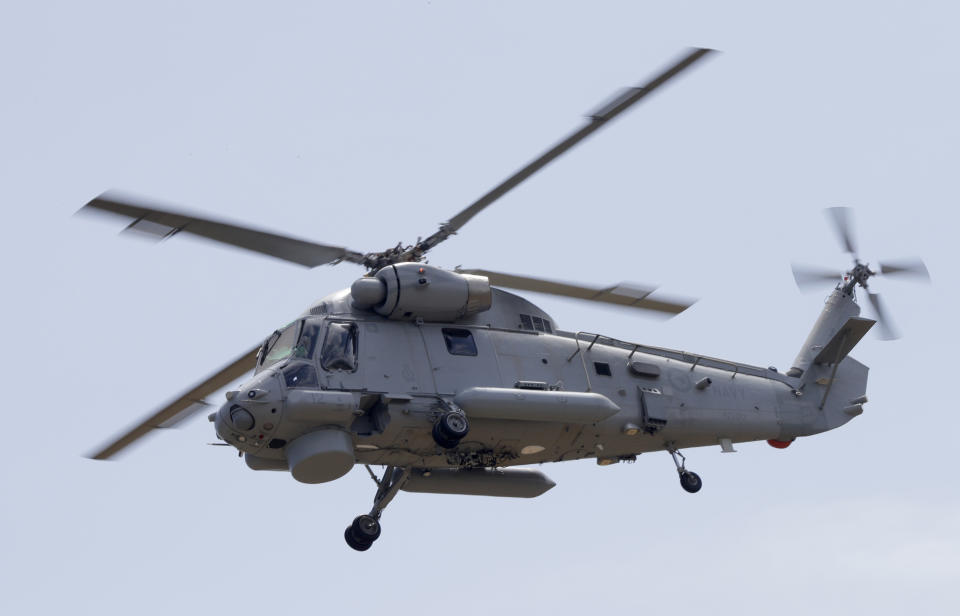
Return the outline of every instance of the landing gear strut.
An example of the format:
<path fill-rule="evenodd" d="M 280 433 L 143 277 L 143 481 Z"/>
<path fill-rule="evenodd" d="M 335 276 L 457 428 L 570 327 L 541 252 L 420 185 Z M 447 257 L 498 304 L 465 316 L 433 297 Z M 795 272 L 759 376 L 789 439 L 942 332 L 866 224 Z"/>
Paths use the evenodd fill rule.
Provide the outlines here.
<path fill-rule="evenodd" d="M 681 487 L 689 493 L 696 493 L 702 488 L 702 481 L 696 473 L 685 469 L 685 458 L 681 452 L 674 447 L 670 446 L 666 449 L 671 455 L 678 471 Z"/>
<path fill-rule="evenodd" d="M 378 479 L 370 467 L 365 467 L 378 487 L 370 513 L 357 516 L 344 532 L 345 541 L 353 549 L 359 551 L 367 551 L 381 535 L 381 528 L 379 520 L 383 511 L 410 476 L 410 469 L 388 466 L 384 472 L 383 477 Z"/>

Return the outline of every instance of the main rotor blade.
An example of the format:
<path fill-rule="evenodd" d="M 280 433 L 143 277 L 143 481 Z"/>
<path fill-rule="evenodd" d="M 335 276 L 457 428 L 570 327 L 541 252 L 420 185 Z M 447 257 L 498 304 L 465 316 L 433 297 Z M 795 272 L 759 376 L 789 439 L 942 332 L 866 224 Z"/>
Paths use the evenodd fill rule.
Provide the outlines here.
<path fill-rule="evenodd" d="M 852 208 L 846 207 L 832 207 L 825 210 L 828 216 L 831 220 L 838 237 L 846 252 L 857 258 L 857 250 L 853 232 L 852 213 Z"/>
<path fill-rule="evenodd" d="M 204 398 L 239 378 L 254 368 L 260 345 L 245 352 L 233 361 L 200 383 L 188 390 L 171 402 L 147 417 L 89 457 L 99 460 L 108 459 L 154 429 L 171 427 L 207 406 Z"/>
<path fill-rule="evenodd" d="M 878 293 L 868 293 L 868 297 L 876 316 L 879 327 L 880 338 L 883 340 L 893 340 L 899 337 L 892 326 L 891 322 Z"/>
<path fill-rule="evenodd" d="M 483 276 L 487 277 L 492 285 L 568 297 L 660 312 L 674 315 L 682 312 L 691 306 L 693 302 L 681 300 L 653 299 L 648 297 L 654 290 L 636 286 L 630 283 L 625 283 L 605 288 L 595 288 L 548 280 L 477 269 L 458 269 L 458 272 Z"/>
<path fill-rule="evenodd" d="M 642 86 L 626 89 L 589 116 L 588 123 L 533 160 L 457 214 L 442 226 L 441 230 L 422 241 L 419 246 L 425 251 L 436 245 L 461 228 L 478 213 L 604 125 L 714 50 L 701 48 L 693 48 L 683 57 Z"/>
<path fill-rule="evenodd" d="M 801 265 L 795 263 L 791 265 L 793 273 L 797 286 L 802 290 L 806 290 L 816 286 L 820 286 L 826 283 L 837 283 L 841 278 L 841 274 L 837 271 L 824 268 Z"/>
<path fill-rule="evenodd" d="M 363 255 L 343 248 L 321 244 L 247 227 L 243 227 L 212 219 L 202 218 L 173 210 L 158 208 L 142 200 L 108 192 L 88 202 L 79 212 L 103 212 L 133 219 L 126 230 L 147 233 L 160 241 L 181 232 L 187 233 L 309 267 L 313 267 L 343 260 L 359 263 L 363 262 Z"/>
<path fill-rule="evenodd" d="M 910 276 L 919 278 L 925 281 L 929 281 L 930 277 L 927 269 L 923 261 L 918 258 L 913 258 L 894 261 L 887 261 L 880 264 L 880 273 L 884 275 L 889 275 Z"/>

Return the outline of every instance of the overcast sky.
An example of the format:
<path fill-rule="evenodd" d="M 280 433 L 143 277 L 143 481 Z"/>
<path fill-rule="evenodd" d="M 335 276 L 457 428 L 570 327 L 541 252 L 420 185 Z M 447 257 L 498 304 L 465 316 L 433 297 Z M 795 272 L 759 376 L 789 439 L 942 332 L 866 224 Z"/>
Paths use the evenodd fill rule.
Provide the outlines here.
<path fill-rule="evenodd" d="M 486 614 L 543 611 L 601 614 L 633 610 L 743 614 L 952 613 L 960 607 L 960 496 L 956 477 L 957 225 L 960 86 L 958 13 L 946 2 L 697 2 L 434 2 L 7 2 L 0 4 L 0 192 L 5 228 L 2 241 L 5 402 L 0 527 L 0 590 L 9 613 L 365 612 Z M 117 188 L 213 215 L 365 251 L 417 240 L 583 121 L 581 117 L 621 87 L 639 83 L 692 45 L 721 50 L 485 211 L 431 255 L 434 265 L 487 268 L 602 285 L 626 280 L 663 285 L 664 292 L 702 298 L 696 306 L 672 321 L 530 294 L 563 327 L 787 369 L 830 290 L 800 295 L 789 272 L 792 259 L 842 269 L 848 265 L 821 211 L 831 205 L 853 206 L 864 259 L 923 255 L 935 284 L 876 281 L 904 338 L 886 344 L 870 336 L 853 354 L 871 367 L 867 411 L 842 429 L 775 450 L 762 443 L 687 451 L 688 463 L 705 481 L 699 495 L 682 492 L 667 454 L 645 454 L 634 464 L 601 468 L 585 460 L 542 467 L 558 486 L 534 501 L 401 493 L 383 516 L 383 538 L 366 554 L 347 549 L 341 530 L 369 507 L 375 487 L 360 467 L 335 483 L 308 487 L 281 473 L 254 473 L 226 448 L 206 446 L 216 437 L 203 417 L 154 436 L 115 462 L 93 462 L 82 455 L 288 321 L 315 299 L 348 285 L 363 272 L 350 264 L 311 270 L 181 237 L 157 246 L 115 235 L 121 224 L 71 216 L 104 189 Z"/>

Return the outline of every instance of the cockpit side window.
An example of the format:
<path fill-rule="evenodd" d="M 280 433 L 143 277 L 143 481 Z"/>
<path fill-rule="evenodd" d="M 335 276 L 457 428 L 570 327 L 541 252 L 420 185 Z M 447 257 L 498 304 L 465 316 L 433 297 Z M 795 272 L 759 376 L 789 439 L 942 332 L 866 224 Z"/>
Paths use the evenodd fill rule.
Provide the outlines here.
<path fill-rule="evenodd" d="M 321 323 L 308 321 L 305 322 L 297 343 L 293 350 L 292 356 L 302 358 L 309 358 L 313 357 L 315 347 L 320 335 L 321 327 Z"/>
<path fill-rule="evenodd" d="M 328 323 L 326 332 L 321 349 L 321 367 L 328 371 L 355 371 L 357 367 L 357 327 L 355 323 L 333 321 Z"/>

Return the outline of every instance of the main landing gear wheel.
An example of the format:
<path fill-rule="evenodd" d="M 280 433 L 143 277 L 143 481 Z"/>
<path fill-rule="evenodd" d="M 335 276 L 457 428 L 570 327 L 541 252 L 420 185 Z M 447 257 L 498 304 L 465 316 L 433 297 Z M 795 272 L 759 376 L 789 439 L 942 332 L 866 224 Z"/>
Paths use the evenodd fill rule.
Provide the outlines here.
<path fill-rule="evenodd" d="M 344 531 L 344 538 L 349 547 L 357 551 L 367 551 L 381 535 L 381 526 L 379 520 L 383 511 L 396 495 L 409 478 L 411 471 L 409 467 L 404 468 L 389 466 L 385 469 L 382 478 L 378 478 L 369 465 L 364 465 L 377 487 L 373 507 L 369 514 L 358 515 Z"/>
<path fill-rule="evenodd" d="M 668 443 L 667 450 L 671 455 L 675 464 L 679 477 L 681 486 L 687 493 L 697 493 L 702 487 L 702 480 L 696 473 L 686 470 L 685 465 L 685 458 L 681 452 L 675 448 L 672 444 Z"/>
<path fill-rule="evenodd" d="M 355 518 L 351 525 L 345 529 L 344 536 L 347 544 L 356 551 L 367 551 L 381 534 L 381 527 L 379 522 L 375 517 L 365 514 Z"/>
<path fill-rule="evenodd" d="M 702 482 L 700 478 L 696 473 L 689 471 L 684 471 L 680 473 L 680 483 L 683 489 L 689 493 L 696 493 L 702 488 Z"/>
<path fill-rule="evenodd" d="M 469 425 L 466 417 L 463 413 L 454 411 L 446 411 L 439 418 L 435 424 L 432 431 L 432 435 L 436 443 L 443 448 L 448 449 L 456 447 L 459 443 L 461 439 L 465 437 L 469 430 Z"/>

